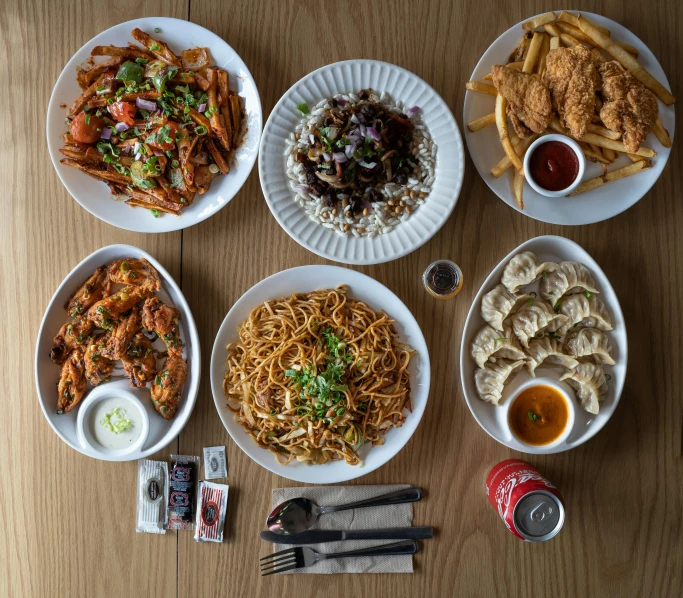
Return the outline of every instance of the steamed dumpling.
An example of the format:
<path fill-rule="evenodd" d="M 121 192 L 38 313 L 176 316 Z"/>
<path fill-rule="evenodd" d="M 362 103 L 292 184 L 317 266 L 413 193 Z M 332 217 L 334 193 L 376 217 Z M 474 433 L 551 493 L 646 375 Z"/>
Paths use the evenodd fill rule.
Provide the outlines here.
<path fill-rule="evenodd" d="M 540 366 L 543 362 L 563 366 L 571 370 L 580 364 L 574 357 L 564 354 L 562 350 L 562 344 L 557 340 L 546 335 L 539 339 L 534 339 L 530 341 L 527 353 L 530 359 L 527 362 L 527 368 L 531 376 L 535 377 L 535 369 Z"/>
<path fill-rule="evenodd" d="M 530 251 L 526 251 L 516 255 L 509 261 L 504 270 L 501 282 L 507 289 L 510 293 L 515 293 L 522 287 L 535 281 L 545 272 L 553 272 L 558 265 L 551 262 L 541 263 L 536 254 Z"/>
<path fill-rule="evenodd" d="M 570 331 L 567 335 L 564 348 L 566 352 L 576 358 L 589 358 L 596 364 L 614 365 L 615 361 L 612 357 L 612 346 L 606 334 L 597 328 L 577 328 Z"/>
<path fill-rule="evenodd" d="M 569 385 L 575 390 L 576 395 L 584 409 L 588 412 L 594 414 L 598 414 L 599 410 L 599 402 L 603 400 L 608 389 L 607 380 L 603 370 L 600 366 L 590 363 L 582 363 L 572 370 L 568 370 L 560 379 L 560 381 L 566 380 Z"/>
<path fill-rule="evenodd" d="M 480 368 L 484 368 L 487 361 L 495 362 L 501 358 L 513 360 L 525 359 L 525 353 L 519 346 L 517 340 L 510 327 L 506 326 L 503 332 L 498 331 L 488 325 L 484 325 L 476 334 L 472 343 L 471 350 L 471 356 Z"/>
<path fill-rule="evenodd" d="M 540 292 L 542 297 L 554 304 L 564 295 L 585 291 L 589 291 L 592 293 L 598 293 L 594 279 L 589 269 L 581 263 L 569 261 L 564 261 L 557 264 L 557 268 L 551 273 L 544 277 L 540 285 Z"/>
<path fill-rule="evenodd" d="M 569 326 L 569 318 L 565 315 L 556 313 L 549 304 L 542 300 L 536 299 L 529 304 L 524 305 L 512 317 L 512 324 L 514 332 L 524 347 L 528 348 L 531 339 L 545 332 L 556 332 L 558 336 L 564 336 Z"/>
<path fill-rule="evenodd" d="M 518 360 L 514 362 L 509 362 L 505 360 L 500 360 L 495 363 L 486 364 L 484 368 L 478 369 L 475 373 L 475 383 L 477 394 L 481 400 L 497 405 L 502 397 L 503 388 L 513 374 L 520 370 L 524 364 L 524 360 Z"/>
<path fill-rule="evenodd" d="M 583 294 L 576 295 L 572 295 L 563 299 L 559 304 L 559 312 L 569 318 L 571 322 L 571 326 L 579 325 L 584 327 L 597 328 L 601 330 L 612 330 L 612 324 L 610 315 L 604 303 L 595 295 L 588 293 L 589 297 Z"/>
<path fill-rule="evenodd" d="M 483 319 L 495 329 L 500 331 L 504 330 L 503 321 L 518 309 L 522 304 L 532 297 L 526 294 L 518 295 L 509 292 L 503 284 L 497 284 L 495 288 L 484 295 L 481 305 L 481 315 Z"/>

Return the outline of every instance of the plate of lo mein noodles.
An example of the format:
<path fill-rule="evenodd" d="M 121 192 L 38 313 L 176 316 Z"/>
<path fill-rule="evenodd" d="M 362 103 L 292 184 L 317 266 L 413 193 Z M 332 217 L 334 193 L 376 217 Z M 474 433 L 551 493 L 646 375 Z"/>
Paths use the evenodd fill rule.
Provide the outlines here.
<path fill-rule="evenodd" d="M 211 386 L 219 418 L 235 442 L 251 459 L 280 476 L 306 483 L 338 483 L 368 474 L 396 455 L 415 432 L 427 403 L 430 381 L 430 364 L 426 343 L 417 321 L 399 298 L 382 284 L 361 273 L 335 266 L 304 266 L 276 273 L 255 285 L 233 305 L 218 331 L 211 358 Z"/>

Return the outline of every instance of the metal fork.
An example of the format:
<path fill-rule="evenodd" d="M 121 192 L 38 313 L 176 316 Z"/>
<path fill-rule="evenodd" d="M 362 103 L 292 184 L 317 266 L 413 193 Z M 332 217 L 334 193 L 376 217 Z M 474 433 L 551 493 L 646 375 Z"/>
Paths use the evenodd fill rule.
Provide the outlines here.
<path fill-rule="evenodd" d="M 336 553 L 321 553 L 311 548 L 299 546 L 274 553 L 260 559 L 261 563 L 261 575 L 265 576 L 294 569 L 312 566 L 319 561 L 347 557 L 397 555 L 410 555 L 418 552 L 418 543 L 414 540 L 405 540 L 403 541 L 355 550 Z"/>

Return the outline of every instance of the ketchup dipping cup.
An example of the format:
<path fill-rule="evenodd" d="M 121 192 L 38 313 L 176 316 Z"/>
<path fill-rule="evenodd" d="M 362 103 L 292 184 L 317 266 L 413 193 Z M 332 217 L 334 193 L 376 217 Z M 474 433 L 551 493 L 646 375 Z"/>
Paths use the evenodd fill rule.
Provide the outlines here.
<path fill-rule="evenodd" d="M 581 182 L 584 176 L 586 161 L 580 146 L 572 139 L 564 135 L 556 134 L 550 134 L 541 137 L 531 144 L 524 157 L 524 172 L 528 183 L 537 193 L 550 197 L 563 197 L 572 192 Z M 549 183 L 566 179 L 569 184 L 565 188 L 558 189 Z M 546 181 L 547 186 L 554 188 L 548 189 L 541 184 Z M 575 178 L 570 178 L 575 172 Z M 538 178 L 534 178 L 535 171 Z"/>

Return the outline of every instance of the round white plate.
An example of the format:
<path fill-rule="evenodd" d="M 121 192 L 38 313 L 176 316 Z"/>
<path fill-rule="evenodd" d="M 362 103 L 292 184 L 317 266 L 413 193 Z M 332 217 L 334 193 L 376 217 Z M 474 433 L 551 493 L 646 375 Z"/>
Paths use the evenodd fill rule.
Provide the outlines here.
<path fill-rule="evenodd" d="M 188 421 L 195 404 L 201 371 L 199 338 L 192 313 L 182 293 L 169 273 L 149 254 L 134 246 L 119 244 L 104 247 L 96 251 L 79 263 L 66 277 L 54 294 L 43 316 L 36 344 L 35 361 L 35 377 L 39 403 L 48 422 L 59 437 L 76 450 L 88 456 L 104 460 L 125 461 L 143 458 L 162 449 L 175 439 Z M 80 404 L 66 414 L 58 415 L 56 411 L 57 397 L 56 387 L 60 374 L 60 367 L 52 362 L 49 356 L 54 337 L 61 327 L 69 318 L 64 309 L 64 305 L 79 286 L 100 266 L 126 257 L 145 258 L 158 270 L 162 283 L 162 289 L 158 294 L 159 298 L 177 308 L 181 314 L 180 336 L 184 344 L 183 357 L 188 362 L 188 374 L 176 417 L 170 421 L 164 420 L 155 410 L 151 401 L 149 387 L 140 389 L 130 386 L 128 390 L 140 400 L 149 417 L 149 432 L 146 442 L 139 450 L 117 457 L 107 457 L 102 453 L 89 450 L 79 442 L 76 425 Z M 123 377 L 116 369 L 112 378 Z M 88 390 L 81 401 L 85 401 L 91 388 L 88 384 Z"/>
<path fill-rule="evenodd" d="M 489 275 L 478 292 L 468 314 L 463 332 L 460 356 L 461 381 L 466 402 L 475 419 L 486 432 L 500 443 L 512 449 L 531 454 L 547 454 L 565 451 L 578 446 L 592 437 L 607 423 L 617 406 L 625 382 L 627 363 L 627 340 L 625 323 L 618 299 L 609 281 L 599 266 L 583 248 L 571 240 L 557 236 L 541 236 L 527 241 L 508 254 Z M 613 319 L 613 330 L 606 333 L 610 339 L 613 349 L 614 366 L 602 366 L 606 374 L 611 376 L 606 397 L 600 404 L 599 414 L 593 415 L 586 412 L 575 398 L 574 390 L 565 382 L 558 382 L 564 368 L 540 366 L 536 371 L 536 378 L 540 384 L 545 376 L 560 384 L 574 401 L 576 417 L 572 431 L 564 442 L 550 447 L 534 447 L 520 442 L 510 431 L 507 421 L 507 409 L 510 398 L 514 396 L 521 385 L 531 379 L 525 367 L 505 386 L 503 397 L 499 406 L 480 400 L 475 389 L 474 376 L 477 366 L 470 356 L 470 345 L 476 333 L 485 323 L 480 314 L 481 298 L 500 282 L 504 268 L 513 256 L 524 251 L 533 251 L 542 262 L 577 261 L 587 266 L 594 276 L 600 295 Z M 524 292 L 538 291 L 538 282 L 522 288 Z"/>
<path fill-rule="evenodd" d="M 262 190 L 274 217 L 288 234 L 302 246 L 327 259 L 350 264 L 373 264 L 386 262 L 407 255 L 428 241 L 446 222 L 457 202 L 464 176 L 464 151 L 461 137 L 453 115 L 445 102 L 427 83 L 407 70 L 391 64 L 369 60 L 349 60 L 325 66 L 305 76 L 288 90 L 274 108 L 265 126 L 260 148 L 259 171 Z M 417 105 L 421 107 L 421 117 L 437 146 L 435 181 L 431 192 L 424 204 L 405 221 L 386 234 L 380 234 L 373 238 L 342 235 L 324 227 L 310 219 L 295 201 L 295 193 L 286 174 L 287 139 L 302 118 L 295 106 L 303 102 L 311 106 L 338 93 L 356 92 L 366 88 L 389 93 L 394 101 L 401 101 L 407 106 Z"/>
<path fill-rule="evenodd" d="M 212 352 L 210 371 L 211 386 L 216 407 L 224 426 L 237 445 L 253 460 L 272 472 L 289 479 L 301 482 L 323 484 L 337 483 L 360 477 L 373 471 L 388 461 L 400 451 L 414 433 L 421 419 L 428 399 L 430 383 L 430 364 L 427 346 L 419 326 L 412 314 L 399 298 L 382 284 L 364 274 L 336 266 L 313 265 L 294 268 L 277 273 L 259 282 L 244 294 L 232 307 L 219 328 Z M 231 411 L 227 408 L 223 388 L 227 344 L 238 340 L 237 330 L 255 307 L 268 300 L 326 288 L 334 288 L 342 284 L 348 285 L 350 297 L 365 302 L 376 311 L 383 310 L 393 319 L 401 341 L 410 345 L 417 351 L 417 357 L 410 361 L 412 413 L 407 413 L 404 426 L 390 430 L 385 437 L 385 443 L 380 446 L 363 445 L 359 451 L 363 466 L 352 466 L 340 461 L 310 466 L 295 461 L 287 465 L 280 465 L 269 450 L 259 447 L 235 420 Z"/>
<path fill-rule="evenodd" d="M 657 152 L 652 168 L 619 181 L 612 182 L 595 189 L 570 198 L 548 198 L 537 193 L 525 181 L 523 194 L 525 210 L 520 210 L 513 195 L 511 174 L 507 172 L 497 179 L 489 171 L 504 155 L 494 124 L 474 133 L 470 132 L 466 124 L 494 111 L 495 98 L 481 93 L 466 91 L 463 116 L 466 143 L 471 157 L 479 173 L 492 191 L 514 209 L 534 219 L 554 224 L 577 225 L 594 223 L 616 216 L 633 205 L 650 190 L 663 171 L 671 150 L 663 147 L 652 132 L 644 144 Z M 592 23 L 609 29 L 613 39 L 633 45 L 639 50 L 638 62 L 669 90 L 670 85 L 657 59 L 639 38 L 616 22 L 595 14 L 582 12 Z M 505 64 L 509 55 L 523 34 L 522 21 L 501 35 L 484 54 L 469 79 L 481 81 L 494 64 Z M 674 136 L 675 114 L 674 106 L 666 106 L 658 100 L 660 117 L 672 140 Z M 592 178 L 603 173 L 601 165 L 587 161 L 584 179 Z M 626 155 L 622 155 L 609 169 L 632 164 Z M 554 11 L 559 16 L 561 11 Z"/>
<path fill-rule="evenodd" d="M 49 153 L 58 176 L 73 198 L 84 208 L 98 218 L 117 227 L 138 232 L 158 233 L 183 229 L 205 220 L 227 204 L 241 188 L 256 162 L 262 128 L 262 113 L 259 95 L 252 77 L 244 62 L 226 42 L 207 29 L 183 20 L 161 17 L 149 17 L 121 23 L 101 33 L 85 44 L 69 61 L 57 80 L 49 102 L 46 129 Z M 247 130 L 242 144 L 235 154 L 229 174 L 215 177 L 207 194 L 196 196 L 195 201 L 179 215 L 162 214 L 156 219 L 148 210 L 130 207 L 114 199 L 106 185 L 73 168 L 59 163 L 64 156 L 58 151 L 63 145 L 63 135 L 66 131 L 64 104 L 70 106 L 82 92 L 76 81 L 76 68 L 88 61 L 92 47 L 99 45 L 125 46 L 134 41 L 130 33 L 136 27 L 164 42 L 178 55 L 183 50 L 199 46 L 208 48 L 214 64 L 228 71 L 230 78 L 230 87 L 241 96 L 247 117 Z M 109 57 L 94 57 L 97 64 Z M 159 33 L 154 33 L 154 28 L 162 29 Z"/>

